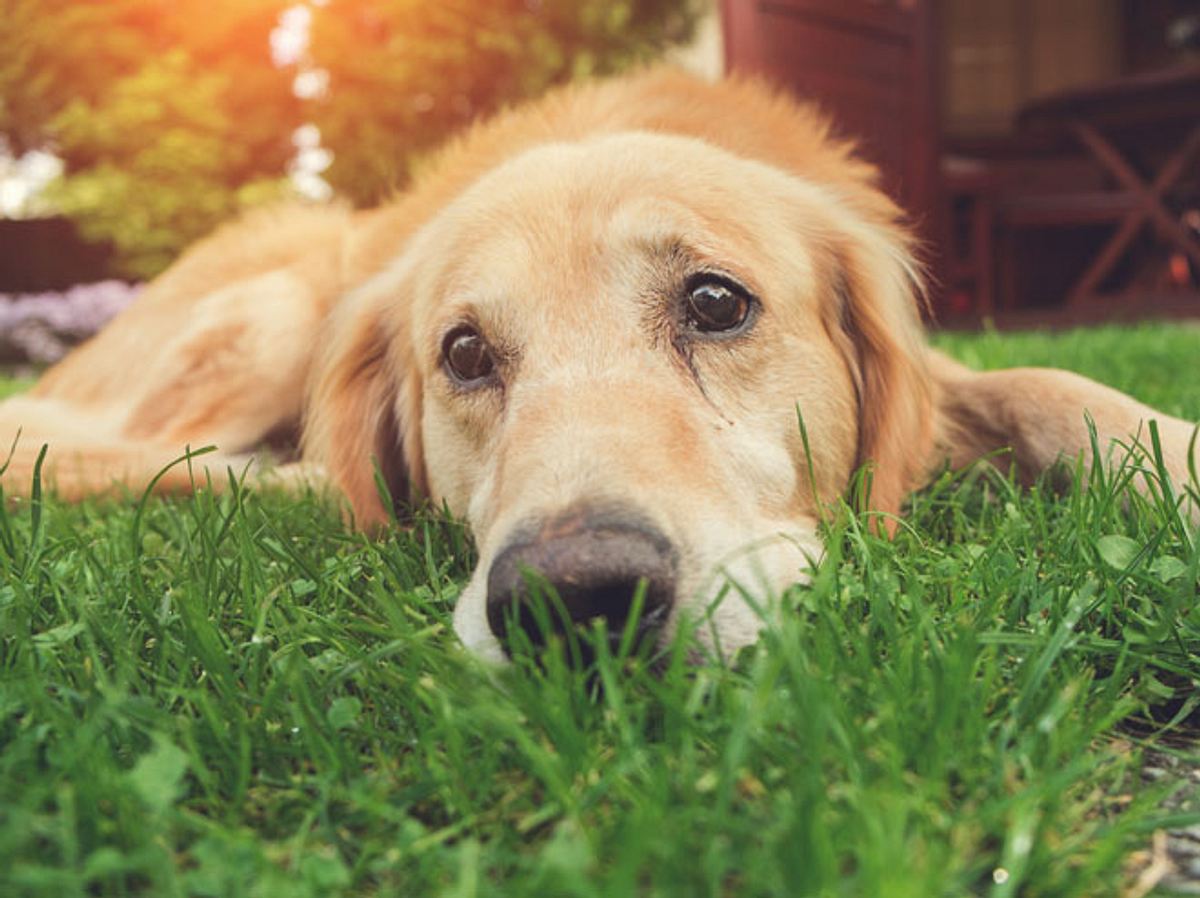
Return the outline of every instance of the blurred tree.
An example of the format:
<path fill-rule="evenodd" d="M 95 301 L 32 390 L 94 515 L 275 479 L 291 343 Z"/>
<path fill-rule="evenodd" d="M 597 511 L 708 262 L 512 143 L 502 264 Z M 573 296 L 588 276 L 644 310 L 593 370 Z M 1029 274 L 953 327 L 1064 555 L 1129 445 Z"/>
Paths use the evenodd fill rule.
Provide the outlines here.
<path fill-rule="evenodd" d="M 144 278 L 162 269 L 181 248 L 245 205 L 281 194 L 296 126 L 314 122 L 335 159 L 326 176 L 337 191 L 358 205 L 373 204 L 404 185 L 424 154 L 470 120 L 567 80 L 619 70 L 690 36 L 705 0 L 165 0 L 0 0 L 0 138 L 14 153 L 46 148 L 63 158 L 66 171 L 51 196 L 89 238 L 112 240 L 125 273 Z M 309 49 L 297 65 L 277 66 L 270 57 L 270 36 L 285 9 L 303 6 L 312 17 Z"/>
<path fill-rule="evenodd" d="M 287 155 L 279 152 L 271 165 L 253 155 L 258 148 L 229 108 L 226 77 L 219 73 L 197 73 L 183 51 L 174 51 L 143 65 L 135 74 L 116 80 L 107 94 L 93 103 L 72 101 L 53 119 L 57 150 L 71 161 L 88 160 L 47 189 L 50 202 L 75 221 L 85 239 L 112 242 L 123 274 L 140 278 L 149 277 L 166 267 L 186 245 L 247 206 L 281 197 L 285 188 L 280 177 Z"/>
<path fill-rule="evenodd" d="M 0 135 L 14 153 L 46 148 L 64 159 L 64 177 L 51 188 L 51 197 L 89 239 L 112 241 L 122 273 L 141 278 L 157 273 L 184 247 L 249 201 L 279 194 L 268 183 L 281 185 L 292 151 L 290 136 L 302 119 L 301 103 L 292 90 L 293 72 L 275 67 L 269 54 L 269 37 L 287 0 L 0 0 Z"/>
<path fill-rule="evenodd" d="M 147 53 L 145 36 L 128 27 L 121 27 L 128 13 L 128 0 L 114 0 L 110 3 L 71 2 L 67 0 L 0 0 L 0 133 L 17 156 L 29 150 L 45 148 L 52 140 L 52 120 L 70 100 L 94 101 L 115 79 L 137 70 Z"/>
<path fill-rule="evenodd" d="M 15 153 L 54 145 L 58 137 L 57 117 L 70 105 L 98 106 L 124 80 L 172 55 L 195 76 L 218 76 L 223 80 L 217 96 L 208 96 L 239 123 L 239 140 L 249 151 L 241 169 L 229 172 L 232 180 L 269 170 L 277 172 L 289 156 L 291 128 L 300 121 L 301 104 L 292 91 L 292 72 L 272 65 L 268 41 L 282 11 L 295 3 L 291 0 L 0 0 L 0 131 Z M 94 161 L 83 146 L 60 152 L 71 172 Z"/>
<path fill-rule="evenodd" d="M 423 155 L 474 118 L 574 78 L 611 73 L 658 55 L 668 46 L 690 39 L 701 10 L 711 5 L 703 0 L 441 0 L 329 0 L 315 5 L 309 65 L 328 76 L 328 86 L 316 96 L 308 118 L 320 127 L 323 144 L 334 152 L 333 164 L 324 176 L 337 191 L 359 205 L 373 205 L 404 184 Z"/>

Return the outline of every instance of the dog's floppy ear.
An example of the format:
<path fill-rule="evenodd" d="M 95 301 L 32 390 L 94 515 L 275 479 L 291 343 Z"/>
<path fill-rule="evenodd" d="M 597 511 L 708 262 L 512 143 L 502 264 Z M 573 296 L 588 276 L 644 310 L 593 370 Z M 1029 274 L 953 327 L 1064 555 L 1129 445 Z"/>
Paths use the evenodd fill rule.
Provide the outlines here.
<path fill-rule="evenodd" d="M 922 296 L 918 270 L 905 235 L 896 227 L 856 221 L 843 244 L 835 249 L 833 304 L 837 320 L 827 324 L 844 356 L 858 392 L 859 422 L 857 466 L 870 466 L 870 508 L 885 515 L 881 523 L 889 533 L 895 530 L 895 518 L 906 495 L 923 483 L 934 438 L 933 392 L 926 366 L 926 349 L 920 315 Z"/>
<path fill-rule="evenodd" d="M 348 499 L 357 527 L 369 530 L 388 522 L 394 510 L 385 507 L 377 482 L 377 470 L 395 502 L 405 501 L 424 492 L 423 452 L 420 431 L 421 389 L 412 357 L 407 321 L 387 309 L 368 290 L 348 299 L 333 323 L 326 351 L 317 361 L 306 410 L 303 444 L 304 458 L 322 465 L 330 479 Z"/>

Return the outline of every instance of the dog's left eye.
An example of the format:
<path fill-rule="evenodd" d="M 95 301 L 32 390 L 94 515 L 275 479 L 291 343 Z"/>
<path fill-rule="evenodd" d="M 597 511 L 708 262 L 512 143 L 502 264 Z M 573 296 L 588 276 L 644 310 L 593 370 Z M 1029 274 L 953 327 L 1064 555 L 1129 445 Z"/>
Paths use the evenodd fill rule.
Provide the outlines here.
<path fill-rule="evenodd" d="M 696 330 L 707 333 L 716 333 L 732 331 L 744 324 L 751 312 L 751 299 L 745 291 L 720 279 L 706 276 L 688 285 L 686 316 L 688 324 Z"/>
<path fill-rule="evenodd" d="M 480 333 L 471 326 L 462 325 L 449 332 L 443 340 L 442 351 L 446 369 L 454 379 L 465 386 L 469 386 L 482 382 L 491 376 L 495 369 L 495 362 L 491 348 Z"/>

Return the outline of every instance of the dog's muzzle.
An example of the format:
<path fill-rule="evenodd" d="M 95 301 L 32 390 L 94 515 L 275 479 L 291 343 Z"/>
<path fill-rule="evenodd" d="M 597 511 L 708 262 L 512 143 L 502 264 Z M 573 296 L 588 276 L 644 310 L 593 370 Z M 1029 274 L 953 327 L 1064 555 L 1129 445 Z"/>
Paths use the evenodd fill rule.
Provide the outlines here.
<path fill-rule="evenodd" d="M 510 654 L 510 626 L 518 627 L 535 647 L 543 644 L 547 637 L 579 624 L 588 627 L 597 619 L 604 620 L 611 645 L 616 646 L 625 630 L 639 588 L 645 589 L 635 632 L 639 641 L 665 626 L 675 597 L 677 558 L 673 546 L 663 533 L 632 510 L 582 507 L 521 528 L 494 559 L 487 577 L 487 617 L 490 628 Z M 546 614 L 537 614 L 534 595 L 539 580 L 552 587 L 561 603 L 560 610 L 545 604 Z"/>

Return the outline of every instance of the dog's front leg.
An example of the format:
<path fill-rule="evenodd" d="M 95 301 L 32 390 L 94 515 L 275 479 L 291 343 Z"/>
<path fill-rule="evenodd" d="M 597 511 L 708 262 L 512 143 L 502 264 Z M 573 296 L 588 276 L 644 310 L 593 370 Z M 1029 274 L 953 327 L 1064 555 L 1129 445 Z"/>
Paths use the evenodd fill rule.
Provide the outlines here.
<path fill-rule="evenodd" d="M 935 464 L 947 461 L 956 468 L 993 454 L 998 464 L 1015 463 L 1023 481 L 1029 482 L 1056 463 L 1081 458 L 1092 463 L 1093 444 L 1089 421 L 1094 422 L 1096 443 L 1106 463 L 1120 460 L 1129 447 L 1143 453 L 1151 469 L 1154 464 L 1150 422 L 1155 424 L 1165 469 L 1177 493 L 1183 493 L 1192 518 L 1200 521 L 1200 487 L 1194 475 L 1200 463 L 1200 441 L 1197 437 L 1197 425 L 1157 411 L 1116 390 L 1068 371 L 1039 368 L 1019 368 L 977 373 L 937 352 L 931 354 L 930 365 L 937 389 L 938 431 L 938 457 Z M 1140 477 L 1138 487 L 1145 491 L 1149 485 Z"/>

